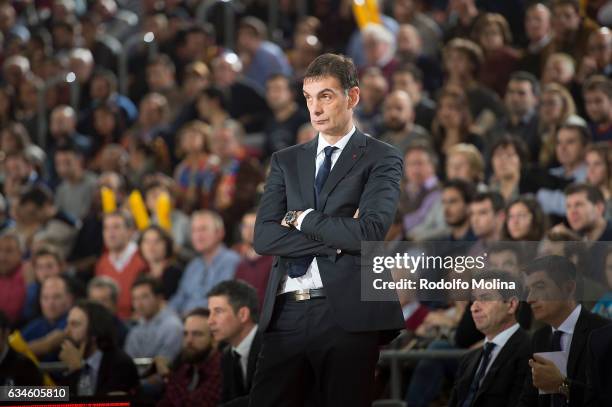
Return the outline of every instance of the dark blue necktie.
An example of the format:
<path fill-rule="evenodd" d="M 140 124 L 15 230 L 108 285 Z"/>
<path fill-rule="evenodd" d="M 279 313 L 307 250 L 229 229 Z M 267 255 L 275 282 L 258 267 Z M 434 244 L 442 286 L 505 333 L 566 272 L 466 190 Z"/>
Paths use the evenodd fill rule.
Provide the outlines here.
<path fill-rule="evenodd" d="M 552 337 L 551 342 L 551 348 L 550 346 L 551 351 L 556 352 L 562 351 L 561 343 L 561 339 L 563 334 L 563 332 L 559 330 L 555 330 Z M 551 407 L 561 407 L 566 405 L 566 401 L 564 396 L 560 394 L 553 394 L 551 397 Z"/>
<path fill-rule="evenodd" d="M 484 344 L 483 352 L 480 358 L 481 362 L 472 381 L 467 395 L 464 401 L 461 405 L 463 407 L 471 407 L 479 388 L 481 382 L 485 375 L 486 370 L 491 358 L 491 354 L 493 349 L 496 345 L 492 342 L 488 342 Z"/>
<path fill-rule="evenodd" d="M 338 149 L 338 147 L 328 146 L 324 148 L 325 158 L 317 173 L 314 186 L 315 191 L 315 209 L 319 209 L 320 204 L 319 199 L 320 194 L 331 171 L 332 163 L 332 156 L 334 151 Z M 314 259 L 314 256 L 307 256 L 295 259 L 294 259 L 288 267 L 287 270 L 289 277 L 294 278 L 303 276 Z"/>

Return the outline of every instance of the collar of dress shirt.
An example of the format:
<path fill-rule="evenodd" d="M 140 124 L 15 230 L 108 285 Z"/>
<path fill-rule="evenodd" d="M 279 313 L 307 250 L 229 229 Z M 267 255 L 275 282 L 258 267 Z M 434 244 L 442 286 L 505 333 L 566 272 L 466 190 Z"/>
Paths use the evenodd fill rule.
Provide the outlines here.
<path fill-rule="evenodd" d="M 351 137 L 356 130 L 355 126 L 353 125 L 350 131 L 346 134 L 339 140 L 333 145 L 339 149 L 336 153 L 341 153 L 344 148 L 349 142 Z M 319 133 L 318 139 L 317 156 L 323 152 L 324 148 L 331 145 Z"/>
<path fill-rule="evenodd" d="M 560 330 L 565 334 L 573 335 L 573 333 L 581 311 L 581 306 L 579 303 L 575 308 L 570 314 L 559 326 L 556 330 Z M 555 330 L 553 326 L 553 333 Z"/>
<path fill-rule="evenodd" d="M 109 260 L 118 272 L 122 271 L 129 262 L 134 254 L 138 251 L 138 245 L 134 241 L 130 241 L 127 245 L 125 249 L 119 255 L 114 256 L 109 252 Z"/>
<path fill-rule="evenodd" d="M 241 358 L 247 358 L 249 354 L 253 341 L 259 325 L 255 325 L 248 334 L 237 347 L 234 348 L 235 351 L 240 354 Z"/>
<path fill-rule="evenodd" d="M 510 327 L 499 333 L 491 340 L 485 339 L 485 343 L 491 342 L 495 344 L 498 350 L 502 349 L 510 338 L 520 327 L 518 323 L 516 323 Z"/>
<path fill-rule="evenodd" d="M 85 360 L 86 364 L 92 368 L 95 372 L 98 372 L 100 367 L 103 355 L 103 353 L 99 350 L 97 350 Z"/>

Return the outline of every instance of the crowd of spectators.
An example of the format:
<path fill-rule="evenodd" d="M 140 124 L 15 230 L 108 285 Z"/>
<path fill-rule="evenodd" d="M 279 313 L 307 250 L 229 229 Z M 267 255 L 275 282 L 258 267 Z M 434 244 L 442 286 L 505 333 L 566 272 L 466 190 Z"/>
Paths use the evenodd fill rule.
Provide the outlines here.
<path fill-rule="evenodd" d="M 212 405 L 247 394 L 252 374 L 247 361 L 261 304 L 273 258 L 257 254 L 252 247 L 255 217 L 269 159 L 275 151 L 315 139 L 300 86 L 307 65 L 324 51 L 348 54 L 360 72 L 360 101 L 355 113 L 359 129 L 398 148 L 405 157 L 400 206 L 386 240 L 421 242 L 435 240 L 469 243 L 474 251 L 487 249 L 496 268 L 518 269 L 526 254 L 565 254 L 578 262 L 599 258 L 587 274 L 588 280 L 602 295 L 589 307 L 604 317 L 612 318 L 612 249 L 571 256 L 565 241 L 612 241 L 612 30 L 612 6 L 604 1 L 444 0 L 379 0 L 379 20 L 358 28 L 350 0 L 279 1 L 275 25 L 268 24 L 270 4 L 263 0 L 216 2 L 202 18 L 201 2 L 190 0 L 143 1 L 127 0 L 1 1 L 0 15 L 0 373 L 11 363 L 22 366 L 10 383 L 69 382 L 72 393 L 83 396 L 118 392 L 146 394 L 163 406 Z M 469 305 L 451 302 L 433 307 L 401 294 L 407 330 L 424 339 L 441 330 L 456 330 L 470 320 Z M 19 354 L 7 353 L 8 333 L 16 328 L 38 362 L 63 361 L 70 373 L 52 377 L 21 373 L 36 368 Z M 417 366 L 406 395 L 409 406 L 426 405 L 441 395 L 439 389 L 424 392 L 421 381 L 443 382 L 425 366 Z M 474 328 L 471 335 L 425 346 L 470 348 L 483 338 Z M 235 353 L 242 364 L 241 387 L 228 390 L 223 383 L 236 374 Z M 520 254 L 503 241 L 541 242 Z M 135 369 L 133 358 L 151 358 L 155 362 L 145 371 Z M 133 192 L 141 193 L 146 224 L 134 203 Z M 226 6 L 235 18 L 235 33 L 226 30 Z M 142 41 L 125 48 L 148 35 L 155 47 Z M 159 207 L 163 200 L 169 201 L 168 214 Z M 75 84 L 62 80 L 70 73 Z M 113 198 L 110 210 L 105 193 Z"/>

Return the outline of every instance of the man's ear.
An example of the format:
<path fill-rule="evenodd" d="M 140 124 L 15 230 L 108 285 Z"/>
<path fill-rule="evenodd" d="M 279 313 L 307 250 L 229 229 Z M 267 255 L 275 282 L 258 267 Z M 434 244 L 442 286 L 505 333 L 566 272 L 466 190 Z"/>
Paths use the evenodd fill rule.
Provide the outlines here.
<path fill-rule="evenodd" d="M 348 108 L 351 109 L 355 108 L 359 101 L 360 97 L 360 91 L 359 87 L 353 87 L 348 90 Z"/>

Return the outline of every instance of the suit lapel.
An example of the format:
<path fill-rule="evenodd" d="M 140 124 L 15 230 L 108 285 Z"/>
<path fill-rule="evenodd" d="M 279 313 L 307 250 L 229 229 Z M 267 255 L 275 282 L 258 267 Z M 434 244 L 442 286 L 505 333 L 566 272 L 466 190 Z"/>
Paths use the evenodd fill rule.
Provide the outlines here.
<path fill-rule="evenodd" d="M 247 366 L 247 372 L 246 389 L 250 391 L 252 381 L 255 371 L 258 358 L 260 352 L 261 340 L 260 334 L 261 333 L 257 332 L 254 337 L 249 354 Z"/>
<path fill-rule="evenodd" d="M 577 320 L 572 339 L 568 358 L 567 371 L 568 376 L 575 377 L 578 361 L 582 359 L 588 335 L 588 324 L 586 310 L 582 307 L 578 320 Z"/>
<path fill-rule="evenodd" d="M 298 174 L 302 199 L 305 204 L 305 207 L 301 209 L 315 208 L 314 190 L 315 168 L 316 154 L 318 142 L 318 137 L 315 137 L 313 140 L 303 145 L 298 154 Z"/>
<path fill-rule="evenodd" d="M 343 150 L 338 160 L 333 167 L 324 185 L 320 195 L 320 204 L 317 210 L 323 210 L 330 193 L 341 179 L 346 175 L 362 156 L 365 151 L 366 143 L 366 136 L 358 130 L 356 129 L 354 134 L 350 138 L 349 142 Z"/>
<path fill-rule="evenodd" d="M 512 335 L 508 340 L 499 353 L 483 379 L 482 384 L 479 388 L 475 397 L 475 399 L 484 391 L 490 386 L 495 377 L 498 370 L 503 367 L 514 354 L 516 348 L 516 344 L 523 332 L 520 329 Z"/>

